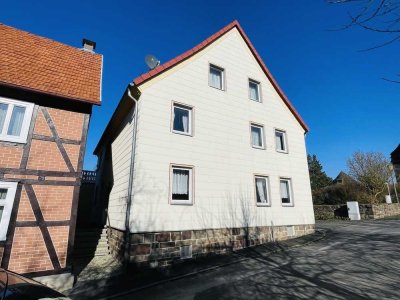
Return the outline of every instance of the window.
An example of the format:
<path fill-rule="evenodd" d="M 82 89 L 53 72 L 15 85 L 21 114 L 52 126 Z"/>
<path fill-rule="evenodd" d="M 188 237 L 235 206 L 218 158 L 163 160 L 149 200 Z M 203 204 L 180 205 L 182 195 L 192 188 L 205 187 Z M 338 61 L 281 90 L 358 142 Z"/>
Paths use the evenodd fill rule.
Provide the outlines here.
<path fill-rule="evenodd" d="M 176 133 L 186 134 L 187 135 L 191 135 L 192 133 L 192 108 L 180 105 L 174 103 L 173 106 L 173 127 L 172 131 Z"/>
<path fill-rule="evenodd" d="M 264 141 L 263 126 L 254 124 L 251 124 L 251 142 L 253 147 L 263 149 L 264 147 Z"/>
<path fill-rule="evenodd" d="M 0 140 L 13 142 L 24 143 L 26 142 L 28 132 L 33 109 L 33 104 L 9 99 L 4 98 L 0 98 Z"/>
<path fill-rule="evenodd" d="M 270 205 L 269 198 L 269 182 L 268 177 L 262 176 L 255 176 L 255 183 L 256 197 L 257 205 L 262 206 L 268 206 Z"/>
<path fill-rule="evenodd" d="M 280 187 L 281 201 L 283 206 L 291 206 L 293 205 L 293 201 L 291 191 L 291 180 L 289 179 L 285 179 L 281 178 L 280 181 Z"/>
<path fill-rule="evenodd" d="M 17 186 L 17 182 L 0 182 L 0 241 L 5 241 L 6 239 L 7 232 L 11 214 L 12 209 L 15 195 Z"/>
<path fill-rule="evenodd" d="M 188 167 L 172 166 L 171 176 L 172 180 L 171 187 L 172 185 L 171 192 L 171 204 L 193 204 L 193 197 L 192 184 L 193 181 L 192 177 L 193 169 L 192 167 Z"/>
<path fill-rule="evenodd" d="M 209 86 L 222 90 L 224 90 L 224 69 L 221 68 L 213 65 L 210 65 L 209 78 Z"/>
<path fill-rule="evenodd" d="M 261 102 L 260 93 L 260 83 L 256 81 L 249 79 L 249 95 L 250 99 L 257 102 Z"/>
<path fill-rule="evenodd" d="M 281 130 L 275 130 L 276 149 L 279 152 L 283 152 L 287 153 L 286 136 L 286 132 Z"/>

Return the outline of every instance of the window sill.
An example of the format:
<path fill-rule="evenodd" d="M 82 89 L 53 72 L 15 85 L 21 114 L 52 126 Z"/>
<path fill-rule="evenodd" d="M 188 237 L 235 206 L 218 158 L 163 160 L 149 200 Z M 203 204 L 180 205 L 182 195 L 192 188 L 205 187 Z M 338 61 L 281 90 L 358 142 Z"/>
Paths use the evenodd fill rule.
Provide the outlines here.
<path fill-rule="evenodd" d="M 252 148 L 261 150 L 265 150 L 266 148 L 264 146 L 260 147 L 261 146 L 256 146 L 252 145 Z"/>
<path fill-rule="evenodd" d="M 184 200 L 171 200 L 170 203 L 172 205 L 176 205 L 191 206 L 193 205 L 193 202 L 192 201 Z"/>
<path fill-rule="evenodd" d="M 262 101 L 260 100 L 253 99 L 249 98 L 249 100 L 257 103 L 262 103 Z"/>
<path fill-rule="evenodd" d="M 26 144 L 27 140 L 26 138 L 14 137 L 16 138 L 10 137 L 0 137 L 0 142 L 8 142 L 13 143 Z"/>
<path fill-rule="evenodd" d="M 282 203 L 282 207 L 294 207 L 294 204 L 292 203 Z"/>
<path fill-rule="evenodd" d="M 265 203 L 256 203 L 256 206 L 259 207 L 271 207 L 271 204 L 267 203 L 263 204 Z"/>
<path fill-rule="evenodd" d="M 217 90 L 224 91 L 226 90 L 224 88 L 220 88 L 209 85 L 209 87 L 210 87 Z"/>
<path fill-rule="evenodd" d="M 172 130 L 172 133 L 180 135 L 189 136 L 193 136 L 192 133 L 187 133 L 178 131 Z"/>
<path fill-rule="evenodd" d="M 276 149 L 276 152 L 284 154 L 288 154 L 288 151 L 280 150 Z"/>

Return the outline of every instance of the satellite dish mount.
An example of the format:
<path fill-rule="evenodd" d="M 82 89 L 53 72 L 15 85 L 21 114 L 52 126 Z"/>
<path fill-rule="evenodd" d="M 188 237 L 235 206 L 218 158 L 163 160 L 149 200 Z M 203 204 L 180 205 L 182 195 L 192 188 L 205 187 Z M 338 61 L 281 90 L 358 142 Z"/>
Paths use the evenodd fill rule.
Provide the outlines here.
<path fill-rule="evenodd" d="M 151 70 L 159 66 L 160 64 L 160 62 L 155 56 L 151 55 L 146 55 L 145 58 L 145 62 L 147 65 Z"/>

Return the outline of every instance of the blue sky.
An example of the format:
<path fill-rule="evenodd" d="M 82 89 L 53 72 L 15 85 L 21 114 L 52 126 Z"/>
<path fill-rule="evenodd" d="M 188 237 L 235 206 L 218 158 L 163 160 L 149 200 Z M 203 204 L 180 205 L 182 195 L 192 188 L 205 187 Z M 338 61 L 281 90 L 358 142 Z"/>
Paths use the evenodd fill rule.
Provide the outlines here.
<path fill-rule="evenodd" d="M 92 153 L 127 84 L 134 78 L 148 69 L 143 61 L 146 54 L 152 53 L 164 62 L 191 48 L 235 19 L 239 21 L 266 64 L 284 91 L 310 127 L 310 131 L 306 139 L 308 152 L 318 156 L 328 175 L 335 176 L 341 170 L 346 170 L 346 160 L 356 150 L 381 152 L 388 156 L 400 142 L 400 109 L 399 100 L 400 84 L 387 83 L 380 78 L 394 76 L 400 72 L 399 43 L 373 51 L 363 52 L 358 51 L 386 40 L 384 36 L 354 28 L 346 31 L 329 31 L 348 22 L 347 13 L 351 7 L 328 5 L 324 0 L 236 1 L 86 1 L 50 1 L 46 0 L 34 1 L 4 0 L 0 12 L 0 22 L 77 47 L 81 47 L 81 39 L 85 37 L 98 42 L 96 51 L 104 55 L 103 86 L 103 106 L 94 108 L 90 126 L 85 164 L 85 169 L 95 169 L 96 158 Z"/>

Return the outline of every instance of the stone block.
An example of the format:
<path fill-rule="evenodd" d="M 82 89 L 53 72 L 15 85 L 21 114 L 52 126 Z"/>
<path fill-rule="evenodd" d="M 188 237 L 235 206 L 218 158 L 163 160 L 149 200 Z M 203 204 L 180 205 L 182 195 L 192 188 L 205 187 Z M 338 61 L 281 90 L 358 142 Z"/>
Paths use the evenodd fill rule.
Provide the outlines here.
<path fill-rule="evenodd" d="M 171 232 L 171 240 L 174 241 L 180 240 L 182 239 L 182 235 L 181 232 Z"/>
<path fill-rule="evenodd" d="M 145 255 L 150 254 L 151 249 L 151 245 L 149 244 L 139 244 L 137 245 L 131 245 L 130 250 L 130 255 L 136 256 L 137 255 Z"/>
<path fill-rule="evenodd" d="M 171 236 L 170 232 L 165 232 L 163 233 L 157 233 L 155 236 L 156 241 L 159 242 L 169 242 L 171 240 Z"/>
<path fill-rule="evenodd" d="M 195 230 L 197 231 L 193 231 L 194 237 L 194 239 L 203 239 L 207 238 L 207 234 L 205 230 Z"/>
<path fill-rule="evenodd" d="M 182 231 L 181 234 L 181 239 L 183 240 L 192 239 L 192 231 Z"/>
<path fill-rule="evenodd" d="M 144 234 L 144 239 L 143 243 L 153 243 L 155 241 L 155 237 L 154 233 L 148 233 Z"/>
<path fill-rule="evenodd" d="M 161 242 L 160 244 L 160 248 L 168 248 L 175 247 L 175 242 Z"/>
<path fill-rule="evenodd" d="M 130 243 L 133 244 L 140 244 L 144 242 L 144 235 L 142 234 L 131 234 L 130 239 Z"/>

